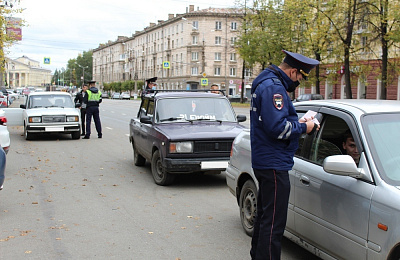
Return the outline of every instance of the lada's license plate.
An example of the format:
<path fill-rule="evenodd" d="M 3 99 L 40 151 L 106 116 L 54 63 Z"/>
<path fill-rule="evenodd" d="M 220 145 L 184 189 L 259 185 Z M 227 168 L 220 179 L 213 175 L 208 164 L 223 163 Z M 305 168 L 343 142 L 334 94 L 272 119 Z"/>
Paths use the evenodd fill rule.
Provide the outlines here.
<path fill-rule="evenodd" d="M 48 132 L 62 132 L 64 131 L 64 127 L 45 127 L 45 131 Z"/>
<path fill-rule="evenodd" d="M 206 162 L 201 162 L 201 169 L 218 169 L 227 168 L 228 166 L 228 161 L 208 161 Z"/>

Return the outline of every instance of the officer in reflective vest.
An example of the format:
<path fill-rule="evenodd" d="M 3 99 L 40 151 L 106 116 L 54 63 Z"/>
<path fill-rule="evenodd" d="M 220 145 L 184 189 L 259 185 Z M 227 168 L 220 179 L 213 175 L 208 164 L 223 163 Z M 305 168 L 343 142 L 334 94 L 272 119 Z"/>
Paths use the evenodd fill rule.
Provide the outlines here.
<path fill-rule="evenodd" d="M 100 118 L 99 113 L 99 104 L 102 102 L 101 93 L 95 86 L 95 81 L 89 81 L 89 88 L 87 91 L 87 95 L 85 95 L 84 101 L 87 105 L 86 106 L 86 133 L 83 139 L 88 139 L 90 138 L 91 130 L 91 119 L 93 115 L 93 117 L 97 133 L 98 133 L 98 138 L 102 138 L 102 131 Z"/>

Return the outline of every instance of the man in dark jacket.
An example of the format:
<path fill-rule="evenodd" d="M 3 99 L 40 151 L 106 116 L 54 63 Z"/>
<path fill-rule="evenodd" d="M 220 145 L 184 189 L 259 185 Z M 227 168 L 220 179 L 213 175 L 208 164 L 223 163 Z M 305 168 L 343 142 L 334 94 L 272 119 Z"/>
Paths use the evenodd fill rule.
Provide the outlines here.
<path fill-rule="evenodd" d="M 90 138 L 91 130 L 91 119 L 93 115 L 93 117 L 97 133 L 98 133 L 98 138 L 102 138 L 102 131 L 100 118 L 99 113 L 99 104 L 102 102 L 101 93 L 95 86 L 95 81 L 89 81 L 89 89 L 86 91 L 87 93 L 84 98 L 84 103 L 86 103 L 86 133 L 83 139 L 88 139 Z"/>
<path fill-rule="evenodd" d="M 81 115 L 81 127 L 82 131 L 81 132 L 81 136 L 85 136 L 85 132 L 86 128 L 85 129 L 86 113 L 86 103 L 84 103 L 84 98 L 87 94 L 86 91 L 88 88 L 87 84 L 85 84 L 82 86 L 82 90 L 78 93 L 77 94 L 74 100 L 75 104 L 78 103 L 80 104 L 80 107 L 79 107 Z"/>
<path fill-rule="evenodd" d="M 252 100 L 250 113 L 251 125 L 251 143 L 252 167 L 259 184 L 257 203 L 257 215 L 254 226 L 254 231 L 252 239 L 252 247 L 250 252 L 252 259 L 264 259 L 275 260 L 280 259 L 281 249 L 281 241 L 286 224 L 290 188 L 290 184 L 288 171 L 292 169 L 294 154 L 298 147 L 299 137 L 304 133 L 309 133 L 319 129 L 319 125 L 315 124 L 311 118 L 299 120 L 297 114 L 289 96 L 287 92 L 293 92 L 299 84 L 299 80 L 308 78 L 310 70 L 318 65 L 318 61 L 296 53 L 283 51 L 286 55 L 285 60 L 278 66 L 272 65 L 265 69 L 252 83 Z"/>

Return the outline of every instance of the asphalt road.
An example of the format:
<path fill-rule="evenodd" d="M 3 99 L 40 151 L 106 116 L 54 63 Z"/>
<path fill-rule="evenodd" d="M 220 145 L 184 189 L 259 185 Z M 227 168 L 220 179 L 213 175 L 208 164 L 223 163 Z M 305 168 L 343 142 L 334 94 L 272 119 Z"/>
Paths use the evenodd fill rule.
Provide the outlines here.
<path fill-rule="evenodd" d="M 250 239 L 242 230 L 237 203 L 226 187 L 225 175 L 181 176 L 173 186 L 163 187 L 155 185 L 152 179 L 149 164 L 144 167 L 134 167 L 132 149 L 128 139 L 129 130 L 128 125 L 130 118 L 136 116 L 139 101 L 105 100 L 101 106 L 101 117 L 103 129 L 103 139 L 98 139 L 96 133 L 88 140 L 72 140 L 70 135 L 56 134 L 38 137 L 31 141 L 24 140 L 22 127 L 9 127 L 12 143 L 7 158 L 6 178 L 4 188 L 0 193 L 0 259 L 182 259 L 249 259 Z M 282 259 L 319 259 L 284 238 Z M 238 108 L 237 114 L 245 114 L 248 108 Z"/>

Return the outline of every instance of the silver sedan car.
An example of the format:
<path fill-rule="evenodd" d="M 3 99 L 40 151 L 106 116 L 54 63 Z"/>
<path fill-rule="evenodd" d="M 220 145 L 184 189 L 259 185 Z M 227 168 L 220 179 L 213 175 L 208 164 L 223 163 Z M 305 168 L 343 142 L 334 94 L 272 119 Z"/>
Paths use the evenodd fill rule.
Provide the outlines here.
<path fill-rule="evenodd" d="M 321 125 L 320 130 L 312 135 L 303 135 L 299 141 L 299 146 L 294 159 L 294 166 L 290 173 L 291 191 L 289 200 L 287 224 L 284 235 L 323 259 L 400 259 L 400 101 L 364 100 L 316 100 L 296 103 L 295 107 L 300 117 L 310 110 L 317 112 L 316 117 Z M 230 160 L 226 173 L 226 178 L 230 191 L 237 199 L 239 205 L 242 224 L 247 234 L 252 235 L 257 203 L 257 182 L 251 167 L 250 132 L 246 130 L 237 136 L 234 142 Z"/>

